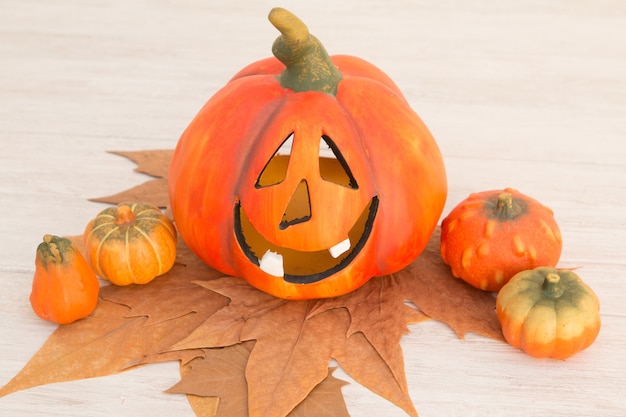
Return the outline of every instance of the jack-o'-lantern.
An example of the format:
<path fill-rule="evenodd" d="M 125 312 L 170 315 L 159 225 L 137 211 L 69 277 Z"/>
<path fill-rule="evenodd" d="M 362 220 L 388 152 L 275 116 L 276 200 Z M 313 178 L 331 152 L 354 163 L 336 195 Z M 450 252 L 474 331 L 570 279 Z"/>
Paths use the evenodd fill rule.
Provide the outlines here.
<path fill-rule="evenodd" d="M 276 296 L 291 299 L 306 299 L 338 296 L 354 290 L 373 277 L 398 271 L 414 260 L 423 250 L 439 219 L 447 193 L 446 177 L 441 155 L 433 137 L 390 78 L 368 62 L 352 56 L 328 56 L 322 45 L 299 19 L 284 9 L 275 8 L 268 18 L 282 34 L 273 45 L 274 57 L 255 62 L 241 71 L 208 101 L 182 135 L 172 158 L 169 174 L 169 188 L 172 212 L 180 235 L 190 249 L 209 265 L 227 274 L 244 277 L 251 285 Z"/>

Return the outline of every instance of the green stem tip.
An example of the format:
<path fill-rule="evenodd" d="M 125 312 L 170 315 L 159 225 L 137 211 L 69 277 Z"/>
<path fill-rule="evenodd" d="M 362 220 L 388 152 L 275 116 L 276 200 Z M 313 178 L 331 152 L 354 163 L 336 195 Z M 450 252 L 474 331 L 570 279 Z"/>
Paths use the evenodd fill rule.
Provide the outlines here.
<path fill-rule="evenodd" d="M 48 263 L 61 264 L 65 261 L 64 255 L 72 245 L 71 241 L 65 237 L 61 237 L 49 234 L 45 234 L 43 237 L 43 241 L 37 246 L 37 257 L 41 258 L 42 264 L 47 270 Z"/>
<path fill-rule="evenodd" d="M 555 272 L 549 272 L 545 277 L 543 285 L 543 292 L 553 298 L 558 298 L 564 293 L 565 289 L 561 282 L 561 278 L 559 274 Z"/>
<path fill-rule="evenodd" d="M 342 75 L 333 63 L 325 49 L 319 40 L 309 33 L 307 26 L 296 16 L 283 8 L 274 8 L 270 12 L 268 17 L 270 21 L 281 33 L 274 43 L 272 49 L 273 55 L 287 67 L 278 77 L 282 87 L 291 89 L 296 92 L 315 91 L 336 95 L 338 82 L 342 79 Z"/>
<path fill-rule="evenodd" d="M 504 191 L 498 195 L 497 202 L 495 206 L 495 215 L 501 219 L 513 219 L 523 213 L 523 209 L 518 202 L 509 191 Z"/>

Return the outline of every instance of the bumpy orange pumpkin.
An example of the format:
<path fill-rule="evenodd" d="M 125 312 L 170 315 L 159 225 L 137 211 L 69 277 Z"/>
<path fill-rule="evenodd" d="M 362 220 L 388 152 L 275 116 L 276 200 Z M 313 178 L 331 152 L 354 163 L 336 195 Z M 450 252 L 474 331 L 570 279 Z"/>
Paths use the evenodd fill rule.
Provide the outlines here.
<path fill-rule="evenodd" d="M 252 64 L 241 71 L 204 106 L 182 135 L 170 164 L 169 187 L 172 212 L 181 237 L 194 252 L 208 264 L 225 273 L 243 277 L 254 286 L 278 297 L 300 299 L 338 296 L 358 288 L 373 276 L 391 273 L 404 267 L 416 258 L 424 248 L 437 223 L 445 202 L 447 187 L 443 161 L 433 137 L 388 76 L 368 62 L 349 56 L 329 56 L 319 42 L 299 19 L 283 9 L 272 9 L 269 19 L 282 34 L 274 43 L 273 52 L 275 56 Z"/>
<path fill-rule="evenodd" d="M 99 213 L 87 226 L 84 232 L 85 246 L 88 260 L 97 274 L 114 284 L 122 286 L 132 284 L 144 284 L 165 273 L 171 269 L 175 261 L 177 234 L 173 224 L 156 206 L 146 203 L 122 203 L 117 206 L 108 208 Z"/>
<path fill-rule="evenodd" d="M 461 278 L 473 286 L 488 291 L 498 291 L 518 272 L 542 266 L 555 266 L 559 260 L 562 248 L 561 233 L 551 210 L 534 199 L 511 188 L 500 190 L 492 190 L 473 194 L 456 206 L 442 222 L 440 251 L 443 261 L 449 265 L 454 276 Z"/>
<path fill-rule="evenodd" d="M 99 281 L 82 254 L 69 239 L 46 234 L 43 238 L 43 242 L 37 247 L 35 263 L 35 271 L 30 298 L 30 302 L 33 309 L 38 316 L 46 320 L 61 324 L 67 324 L 87 316 L 93 312 L 97 305 L 99 292 Z"/>

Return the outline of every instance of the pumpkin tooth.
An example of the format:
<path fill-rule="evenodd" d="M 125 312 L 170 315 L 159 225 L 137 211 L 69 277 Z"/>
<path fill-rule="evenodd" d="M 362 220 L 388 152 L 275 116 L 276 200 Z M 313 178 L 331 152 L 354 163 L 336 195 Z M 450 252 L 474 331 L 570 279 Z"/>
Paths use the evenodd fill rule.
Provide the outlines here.
<path fill-rule="evenodd" d="M 259 266 L 261 270 L 273 276 L 280 277 L 284 277 L 283 258 L 281 254 L 270 251 L 272 250 L 267 250 L 259 262 Z"/>
<path fill-rule="evenodd" d="M 346 238 L 346 239 L 330 248 L 329 251 L 331 255 L 333 258 L 337 258 L 351 248 L 351 243 L 349 238 Z"/>

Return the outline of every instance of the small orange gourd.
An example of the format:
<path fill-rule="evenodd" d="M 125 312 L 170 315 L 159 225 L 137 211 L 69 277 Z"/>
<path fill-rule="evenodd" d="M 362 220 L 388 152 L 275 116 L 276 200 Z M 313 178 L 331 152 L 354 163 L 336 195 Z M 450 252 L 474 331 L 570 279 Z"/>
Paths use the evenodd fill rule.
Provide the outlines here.
<path fill-rule="evenodd" d="M 496 302 L 496 312 L 502 327 L 503 334 L 508 343 L 535 357 L 550 357 L 558 359 L 564 359 L 590 346 L 595 340 L 602 325 L 599 312 L 600 305 L 597 295 L 571 270 L 559 270 L 547 267 L 541 267 L 535 269 L 518 273 L 499 292 Z"/>
<path fill-rule="evenodd" d="M 99 292 L 99 281 L 84 257 L 69 239 L 47 234 L 43 238 L 43 242 L 38 245 L 36 253 L 35 270 L 30 297 L 30 303 L 35 313 L 43 319 L 60 324 L 67 324 L 87 316 L 93 312 L 97 305 Z"/>
<path fill-rule="evenodd" d="M 116 285 L 145 284 L 170 270 L 175 262 L 177 234 L 172 221 L 164 215 L 158 207 L 147 203 L 121 203 L 117 206 L 108 208 L 99 213 L 87 226 L 84 232 L 85 246 L 87 257 L 96 274 Z"/>
<path fill-rule="evenodd" d="M 542 266 L 555 266 L 559 260 L 562 248 L 562 236 L 551 209 L 543 205 L 538 201 L 511 188 L 500 190 L 485 191 L 473 194 L 456 206 L 442 222 L 440 251 L 443 261 L 450 266 L 453 275 L 464 280 L 475 287 L 487 291 L 498 291 L 518 272 Z"/>

